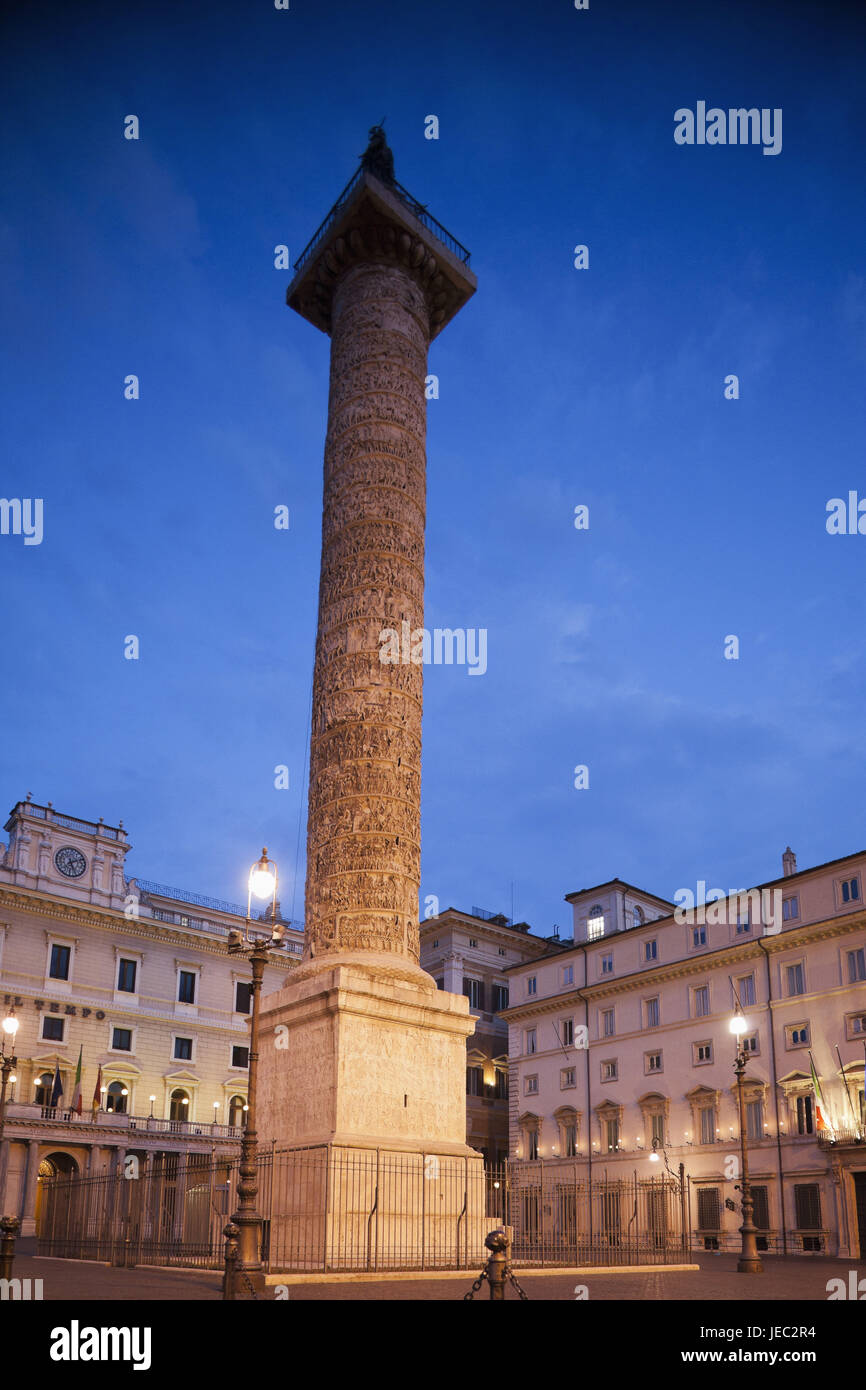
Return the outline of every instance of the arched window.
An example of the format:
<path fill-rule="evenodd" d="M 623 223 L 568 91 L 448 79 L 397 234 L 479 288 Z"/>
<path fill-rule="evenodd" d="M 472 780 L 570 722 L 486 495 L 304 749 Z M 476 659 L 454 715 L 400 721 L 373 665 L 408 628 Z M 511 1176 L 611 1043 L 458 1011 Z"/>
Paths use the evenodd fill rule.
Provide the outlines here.
<path fill-rule="evenodd" d="M 49 1072 L 45 1072 L 36 1079 L 36 1089 L 35 1104 L 42 1106 L 49 1106 L 51 1102 L 52 1089 L 53 1085 L 53 1075 Z"/>
<path fill-rule="evenodd" d="M 189 1119 L 189 1096 L 183 1089 L 176 1089 L 172 1091 L 170 1101 L 170 1120 L 176 1122 L 184 1121 Z"/>
<path fill-rule="evenodd" d="M 229 1125 L 240 1127 L 244 1124 L 244 1107 L 246 1103 L 244 1097 L 239 1095 L 236 1095 L 231 1098 L 229 1105 Z"/>
<path fill-rule="evenodd" d="M 644 923 L 644 915 L 642 909 L 636 904 L 633 909 L 633 926 L 638 927 Z"/>
<path fill-rule="evenodd" d="M 105 1096 L 105 1111 L 119 1113 L 127 1113 L 128 1103 L 128 1088 L 120 1081 L 113 1081 L 108 1086 Z"/>

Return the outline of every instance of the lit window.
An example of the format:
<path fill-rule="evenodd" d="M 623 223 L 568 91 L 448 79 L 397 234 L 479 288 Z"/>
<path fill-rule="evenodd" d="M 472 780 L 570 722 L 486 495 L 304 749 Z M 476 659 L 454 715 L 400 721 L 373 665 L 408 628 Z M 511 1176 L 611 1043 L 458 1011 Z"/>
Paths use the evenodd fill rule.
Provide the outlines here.
<path fill-rule="evenodd" d="M 599 938 L 604 935 L 604 915 L 601 907 L 594 907 L 590 912 L 587 922 L 587 939 L 591 941 Z"/>

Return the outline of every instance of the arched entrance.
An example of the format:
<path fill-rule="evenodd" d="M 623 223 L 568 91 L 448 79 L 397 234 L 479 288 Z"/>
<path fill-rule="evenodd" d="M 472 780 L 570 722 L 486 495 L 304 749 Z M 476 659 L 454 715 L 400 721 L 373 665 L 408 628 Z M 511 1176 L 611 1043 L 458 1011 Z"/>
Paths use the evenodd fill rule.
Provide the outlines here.
<path fill-rule="evenodd" d="M 77 1161 L 70 1155 L 60 1151 L 56 1151 L 42 1157 L 39 1164 L 37 1179 L 37 1187 L 35 1207 L 35 1224 L 37 1237 L 40 1233 L 40 1219 L 42 1202 L 43 1180 L 52 1178 L 77 1176 L 79 1169 Z"/>
<path fill-rule="evenodd" d="M 189 1095 L 185 1090 L 178 1088 L 172 1091 L 170 1099 L 170 1121 L 175 1122 L 179 1122 L 186 1121 L 189 1117 Z"/>

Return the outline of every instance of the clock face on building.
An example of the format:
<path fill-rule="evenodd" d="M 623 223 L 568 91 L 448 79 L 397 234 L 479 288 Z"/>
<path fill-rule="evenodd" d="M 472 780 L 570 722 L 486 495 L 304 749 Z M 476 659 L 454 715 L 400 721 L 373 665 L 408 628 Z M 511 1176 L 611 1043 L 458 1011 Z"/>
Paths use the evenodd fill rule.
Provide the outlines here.
<path fill-rule="evenodd" d="M 54 861 L 59 872 L 70 878 L 77 878 L 85 872 L 87 865 L 85 857 L 75 847 L 63 847 L 56 853 Z"/>

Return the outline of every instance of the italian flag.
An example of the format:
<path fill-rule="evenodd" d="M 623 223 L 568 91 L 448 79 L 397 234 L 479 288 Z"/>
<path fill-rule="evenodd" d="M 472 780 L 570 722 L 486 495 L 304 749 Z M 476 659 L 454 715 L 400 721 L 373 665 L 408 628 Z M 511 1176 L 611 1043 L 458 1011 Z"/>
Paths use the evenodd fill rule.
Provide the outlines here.
<path fill-rule="evenodd" d="M 818 1133 L 825 1131 L 826 1127 L 822 1112 L 822 1107 L 824 1103 L 811 1052 L 809 1052 L 812 1083 L 815 1096 L 816 1120 L 816 1128 Z"/>
<path fill-rule="evenodd" d="M 80 1116 L 82 1112 L 81 1079 L 82 1069 L 82 1047 L 80 1047 L 71 1106 L 71 1110 L 76 1112 Z"/>
<path fill-rule="evenodd" d="M 100 1107 L 101 1099 L 102 1069 L 100 1064 L 98 1068 L 98 1074 L 95 1088 L 91 1106 L 93 1112 L 95 1116 Z"/>

